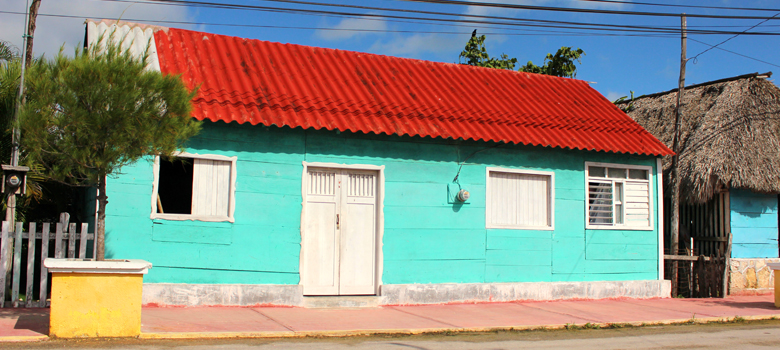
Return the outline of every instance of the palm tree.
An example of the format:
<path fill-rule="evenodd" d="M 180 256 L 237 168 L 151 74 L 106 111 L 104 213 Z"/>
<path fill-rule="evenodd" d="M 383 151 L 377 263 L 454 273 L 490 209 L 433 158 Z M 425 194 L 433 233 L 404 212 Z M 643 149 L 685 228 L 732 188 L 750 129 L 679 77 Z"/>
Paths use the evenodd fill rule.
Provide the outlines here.
<path fill-rule="evenodd" d="M 6 64 L 11 61 L 21 58 L 21 53 L 19 49 L 15 46 L 8 42 L 0 40 L 0 64 Z"/>

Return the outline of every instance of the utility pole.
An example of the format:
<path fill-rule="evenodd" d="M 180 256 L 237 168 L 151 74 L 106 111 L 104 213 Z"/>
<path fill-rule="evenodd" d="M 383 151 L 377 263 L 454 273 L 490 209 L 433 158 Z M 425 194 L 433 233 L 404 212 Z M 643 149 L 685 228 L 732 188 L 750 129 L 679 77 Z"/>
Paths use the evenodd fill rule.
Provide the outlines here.
<path fill-rule="evenodd" d="M 24 98 L 24 83 L 25 71 L 28 64 L 28 55 L 31 56 L 32 52 L 32 33 L 30 29 L 34 30 L 35 27 L 33 13 L 29 11 L 30 17 L 25 14 L 25 19 L 23 39 L 23 46 L 26 50 L 22 56 L 21 73 L 19 91 L 14 115 L 12 137 L 12 151 L 10 159 L 10 165 L 14 167 L 18 166 L 19 160 L 19 146 L 20 132 L 18 126 L 19 115 Z M 16 213 L 16 195 L 13 193 L 9 193 L 6 202 L 6 210 L 5 221 L 8 222 L 10 227 L 14 225 Z M 31 8 L 28 0 L 26 0 L 25 10 L 34 9 L 37 16 L 37 10 L 40 5 L 40 0 L 35 0 Z M 32 16 L 32 21 L 29 20 Z"/>
<path fill-rule="evenodd" d="M 679 231 L 680 225 L 679 221 L 680 203 L 679 149 L 680 127 L 680 109 L 684 92 L 687 57 L 687 22 L 684 12 L 681 16 L 681 51 L 680 74 L 678 84 L 677 104 L 675 110 L 675 117 L 674 132 L 672 150 L 675 154 L 672 157 L 671 175 L 672 193 L 672 213 L 670 255 L 674 256 L 678 255 L 679 249 Z M 671 293 L 674 298 L 678 293 L 678 261 L 673 257 L 671 271 Z"/>
<path fill-rule="evenodd" d="M 36 22 L 38 11 L 42 0 L 33 0 L 33 1 L 29 8 L 29 12 L 28 21 L 26 27 L 26 38 L 27 40 L 25 48 L 25 61 L 28 66 L 32 62 L 33 56 L 33 34 L 36 28 Z"/>

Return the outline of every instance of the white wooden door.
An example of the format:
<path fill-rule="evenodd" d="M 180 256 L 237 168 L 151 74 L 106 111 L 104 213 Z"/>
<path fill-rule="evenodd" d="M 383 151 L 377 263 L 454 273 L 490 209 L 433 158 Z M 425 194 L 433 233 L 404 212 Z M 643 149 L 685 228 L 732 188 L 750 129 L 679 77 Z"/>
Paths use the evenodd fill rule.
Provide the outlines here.
<path fill-rule="evenodd" d="M 304 222 L 302 281 L 305 295 L 375 295 L 376 267 L 376 226 L 377 194 L 376 173 L 368 171 L 329 169 L 316 168 L 308 171 L 307 195 Z"/>

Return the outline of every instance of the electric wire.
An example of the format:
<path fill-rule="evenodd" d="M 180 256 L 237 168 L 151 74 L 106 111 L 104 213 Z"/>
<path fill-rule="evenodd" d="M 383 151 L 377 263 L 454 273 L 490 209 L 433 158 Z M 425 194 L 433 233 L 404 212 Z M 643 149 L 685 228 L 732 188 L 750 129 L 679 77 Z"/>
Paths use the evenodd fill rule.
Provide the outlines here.
<path fill-rule="evenodd" d="M 780 68 L 780 65 L 775 64 L 762 60 L 733 51 L 729 50 L 719 47 L 716 46 L 718 45 L 713 45 L 688 37 L 688 41 L 689 40 L 708 46 L 710 46 L 710 49 L 716 49 L 752 60 L 759 62 L 776 67 Z"/>
<path fill-rule="evenodd" d="M 680 17 L 682 14 L 674 13 L 635 11 L 612 10 L 600 9 L 589 9 L 532 5 L 486 2 L 465 1 L 457 0 L 396 0 L 400 1 L 422 3 L 468 6 L 509 9 L 534 10 L 540 11 L 559 12 L 592 13 L 618 15 L 645 16 L 670 17 Z M 755 19 L 759 20 L 770 19 L 778 19 L 773 17 L 759 16 L 714 15 L 700 14 L 686 14 L 687 17 L 696 18 L 727 19 Z M 275 1 L 273 0 L 263 0 L 266 1 Z"/>
<path fill-rule="evenodd" d="M 489 24 L 502 25 L 501 29 L 510 30 L 520 30 L 502 27 L 509 25 L 582 30 L 592 30 L 599 29 L 604 31 L 621 32 L 628 31 L 650 33 L 654 34 L 622 34 L 591 32 L 538 31 L 546 34 L 512 33 L 484 33 L 488 34 L 511 35 L 545 35 L 568 36 L 628 36 L 669 38 L 671 34 L 680 33 L 672 27 L 660 27 L 643 30 L 637 30 L 609 28 L 589 28 L 541 25 L 524 23 L 520 24 L 499 22 L 469 21 L 456 20 L 451 22 L 464 22 L 472 24 Z M 365 17 L 367 14 L 361 14 L 303 9 L 276 8 L 246 5 L 213 3 L 201 1 L 161 0 L 133 1 L 123 0 L 101 0 L 99 1 L 126 2 L 145 4 L 155 3 L 187 6 L 191 3 L 198 3 L 205 7 L 212 7 L 232 9 L 240 9 L 245 8 L 253 10 L 299 14 L 307 14 L 332 15 L 342 17 Z M 340 31 L 369 32 L 413 33 L 438 34 L 466 34 L 461 32 L 395 30 L 350 28 L 308 27 L 241 24 L 237 23 L 217 23 L 186 21 L 177 21 L 134 19 L 123 19 L 123 20 L 144 22 L 243 27 Z M 714 48 L 752 60 L 777 67 L 775 64 L 719 47 L 718 46 L 740 35 L 776 35 L 780 34 L 776 32 L 747 32 L 750 30 L 772 19 L 778 19 L 780 12 L 771 17 L 760 17 L 763 21 L 741 32 L 711 31 L 692 31 L 691 34 L 735 34 L 717 45 L 711 45 L 692 38 L 688 39 L 711 47 L 697 55 L 693 59 Z M 431 20 L 447 21 L 448 20 L 403 16 L 393 16 L 389 18 L 424 21 Z M 471 3 L 462 1 L 426 0 L 396 0 L 401 1 L 443 3 Z M 82 16 L 62 15 L 54 14 L 38 14 L 42 16 L 73 18 L 85 18 Z M 296 3 L 312 3 L 303 1 L 287 0 L 260 0 L 265 1 Z M 5 11 L 0 11 L 0 13 L 15 14 L 24 14 L 19 12 Z M 576 23 L 578 22 L 546 21 L 552 23 Z M 655 29 L 669 29 L 665 32 L 656 32 Z M 731 16 L 742 20 L 743 16 Z M 523 19 L 512 19 L 519 21 L 526 21 Z M 595 25 L 586 22 L 584 25 Z M 471 25 L 455 25 L 472 27 Z M 484 16 L 488 18 L 496 18 L 491 16 Z M 444 13 L 440 15 L 454 15 Z M 419 24 L 422 22 L 410 22 Z"/>
<path fill-rule="evenodd" d="M 466 27 L 471 28 L 467 31 L 460 32 L 456 31 L 436 31 L 402 30 L 374 29 L 351 28 L 316 27 L 294 26 L 262 25 L 234 23 L 222 23 L 187 21 L 159 20 L 155 20 L 135 18 L 101 17 L 102 19 L 146 23 L 156 23 L 217 26 L 232 27 L 266 28 L 271 29 L 321 30 L 328 31 L 366 32 L 379 33 L 402 33 L 425 34 L 462 35 L 470 34 L 474 26 L 458 25 L 460 27 Z M 525 36 L 540 36 L 544 35 L 561 36 L 608 36 L 631 37 L 670 38 L 676 38 L 677 36 L 673 34 L 628 34 L 606 33 L 589 33 L 541 30 L 525 30 L 508 28 L 507 30 L 538 32 L 536 33 L 496 32 L 482 32 L 483 34 L 488 35 Z M 82 19 L 90 16 L 68 15 L 40 13 L 37 16 L 60 18 L 75 18 Z M 0 14 L 5 14 L 24 15 L 23 12 L 6 11 L 0 10 Z M 487 27 L 481 26 L 477 28 L 495 29 L 495 27 Z"/>
<path fill-rule="evenodd" d="M 758 8 L 744 8 L 736 7 L 714 6 L 695 5 L 673 4 L 665 4 L 642 2 L 629 1 L 613 0 L 576 0 L 583 2 L 603 3 L 614 4 L 639 5 L 644 6 L 669 7 L 678 8 L 698 8 L 705 9 L 728 10 L 760 11 L 766 11 L 775 12 L 780 11 L 780 9 Z"/>
<path fill-rule="evenodd" d="M 754 28 L 755 28 L 768 21 L 770 19 L 767 19 L 747 29 L 741 33 L 728 38 L 725 40 L 703 51 L 691 58 L 694 62 L 694 63 L 697 61 L 698 57 L 707 52 L 721 45 Z M 780 11 L 773 16 L 771 17 L 773 18 L 777 17 L 780 13 Z"/>
<path fill-rule="evenodd" d="M 448 23 L 493 24 L 491 25 L 551 28 L 599 31 L 609 32 L 620 31 L 643 33 L 679 33 L 679 29 L 663 27 L 642 29 L 636 28 L 603 28 L 599 27 L 591 28 L 586 28 L 576 25 L 562 25 L 527 23 L 526 21 L 544 21 L 540 20 L 505 18 L 498 18 L 506 21 L 483 21 L 463 19 L 449 19 L 425 17 L 418 17 L 370 13 L 359 14 L 350 12 L 304 9 L 297 9 L 239 4 L 219 3 L 204 1 L 160 0 L 148 0 L 143 2 L 131 0 L 100 0 L 111 2 L 129 2 L 143 4 L 149 4 L 153 3 L 172 6 L 184 6 L 248 10 L 277 12 L 298 13 L 312 15 L 329 15 L 359 17 L 364 19 L 381 18 L 426 21 Z M 690 30 L 691 34 L 735 34 L 743 32 L 712 30 Z M 780 35 L 780 32 L 772 31 L 764 32 L 751 32 L 747 35 Z M 545 23 L 554 23 L 567 24 L 563 21 L 549 21 Z M 343 7 L 348 5 L 327 4 L 322 6 L 336 6 Z M 266 1 L 282 1 L 288 2 L 292 0 L 262 0 Z M 461 14 L 450 14 L 450 16 L 461 16 Z M 483 16 L 487 18 L 497 18 L 492 16 Z M 399 11 L 394 8 L 387 11 Z M 598 24 L 586 24 L 590 26 L 595 26 Z"/>

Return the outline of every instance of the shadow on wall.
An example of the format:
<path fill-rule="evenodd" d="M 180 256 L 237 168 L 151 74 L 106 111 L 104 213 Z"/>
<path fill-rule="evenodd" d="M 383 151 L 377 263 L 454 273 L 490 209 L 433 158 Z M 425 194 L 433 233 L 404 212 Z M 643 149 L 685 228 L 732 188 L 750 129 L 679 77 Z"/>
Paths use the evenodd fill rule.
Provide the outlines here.
<path fill-rule="evenodd" d="M 594 152 L 545 147 L 503 144 L 492 142 L 446 139 L 426 137 L 370 134 L 283 127 L 254 126 L 243 124 L 205 121 L 203 132 L 188 142 L 188 147 L 204 152 L 213 151 L 226 153 L 253 152 L 268 154 L 292 155 L 299 154 L 302 160 L 313 161 L 309 158 L 344 158 L 354 162 L 362 160 L 371 163 L 378 163 L 396 161 L 451 163 L 453 167 L 452 176 L 456 175 L 459 164 L 501 166 L 516 167 L 522 164 L 534 164 L 534 168 L 579 171 L 583 169 L 583 159 L 594 158 Z M 634 160 L 646 160 L 647 157 L 609 154 L 614 162 L 630 162 Z"/>

